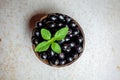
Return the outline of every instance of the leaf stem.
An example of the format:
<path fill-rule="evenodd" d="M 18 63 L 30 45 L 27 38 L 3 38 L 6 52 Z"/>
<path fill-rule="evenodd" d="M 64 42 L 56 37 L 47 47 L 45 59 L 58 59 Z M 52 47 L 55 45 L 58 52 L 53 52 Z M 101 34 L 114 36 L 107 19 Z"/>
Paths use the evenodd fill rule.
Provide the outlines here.
<path fill-rule="evenodd" d="M 54 42 L 55 40 L 54 36 L 52 39 L 51 37 L 50 41 L 49 39 L 47 43 L 50 44 Z"/>

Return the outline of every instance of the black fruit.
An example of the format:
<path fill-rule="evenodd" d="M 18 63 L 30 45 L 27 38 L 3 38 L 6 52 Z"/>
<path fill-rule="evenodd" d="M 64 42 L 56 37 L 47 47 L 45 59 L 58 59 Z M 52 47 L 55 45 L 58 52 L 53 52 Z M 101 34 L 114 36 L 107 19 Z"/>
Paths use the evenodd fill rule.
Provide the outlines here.
<path fill-rule="evenodd" d="M 47 59 L 47 54 L 45 53 L 40 53 L 42 59 Z"/>
<path fill-rule="evenodd" d="M 37 29 L 38 28 L 42 27 L 42 22 L 37 22 L 36 25 Z"/>

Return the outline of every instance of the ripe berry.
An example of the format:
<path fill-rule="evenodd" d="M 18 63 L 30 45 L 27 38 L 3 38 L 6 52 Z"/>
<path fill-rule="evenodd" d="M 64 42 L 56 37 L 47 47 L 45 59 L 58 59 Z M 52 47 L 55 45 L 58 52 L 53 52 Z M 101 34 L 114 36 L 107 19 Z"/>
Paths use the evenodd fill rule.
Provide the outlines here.
<path fill-rule="evenodd" d="M 72 35 L 71 33 L 69 36 L 70 38 L 74 36 Z"/>
<path fill-rule="evenodd" d="M 71 20 L 71 18 L 67 16 L 65 18 L 66 23 L 69 23 Z"/>
<path fill-rule="evenodd" d="M 63 49 L 65 52 L 67 50 L 68 46 L 67 44 L 64 44 Z"/>
<path fill-rule="evenodd" d="M 37 38 L 34 38 L 32 41 L 33 44 L 36 45 L 40 42 L 39 41 Z"/>
<path fill-rule="evenodd" d="M 46 18 L 42 20 L 42 24 L 46 24 L 47 20 Z"/>
<path fill-rule="evenodd" d="M 73 57 L 74 59 L 78 58 L 78 53 L 74 53 L 76 54 L 73 54 Z"/>
<path fill-rule="evenodd" d="M 70 52 L 71 48 L 68 48 L 66 51 L 67 53 Z"/>
<path fill-rule="evenodd" d="M 67 53 L 71 51 L 71 47 L 67 44 L 63 45 L 63 49 L 62 47 L 63 51 L 65 51 Z"/>
<path fill-rule="evenodd" d="M 43 59 L 47 59 L 47 54 L 45 53 L 40 53 L 41 55 L 42 60 Z"/>
<path fill-rule="evenodd" d="M 67 57 L 67 61 L 70 62 L 74 59 L 71 57 Z"/>
<path fill-rule="evenodd" d="M 74 29 L 73 36 L 74 34 L 74 36 L 79 34 L 79 30 L 78 29 Z"/>
<path fill-rule="evenodd" d="M 67 62 L 65 60 L 61 60 L 59 63 L 61 65 L 63 65 Z"/>
<path fill-rule="evenodd" d="M 74 22 L 72 22 L 68 25 L 72 28 L 75 28 L 76 27 L 76 23 Z"/>
<path fill-rule="evenodd" d="M 74 47 L 75 45 L 74 41 L 73 43 L 72 41 L 70 44 L 70 47 Z"/>
<path fill-rule="evenodd" d="M 49 65 L 58 65 L 59 64 L 59 60 L 54 58 L 55 59 L 51 59 L 49 63 L 51 64 Z"/>
<path fill-rule="evenodd" d="M 41 28 L 42 26 L 42 22 L 37 22 L 36 25 L 37 28 Z"/>
<path fill-rule="evenodd" d="M 36 30 L 33 35 L 38 37 L 39 35 L 40 37 L 40 31 Z"/>
<path fill-rule="evenodd" d="M 49 50 L 48 52 L 47 50 L 47 54 L 50 59 L 52 57 L 56 54 L 51 50 Z"/>
<path fill-rule="evenodd" d="M 59 64 L 59 60 L 57 60 L 59 59 L 55 60 L 54 64 L 57 65 Z"/>
<path fill-rule="evenodd" d="M 57 25 L 53 22 L 47 22 L 46 24 L 48 28 L 53 28 Z"/>
<path fill-rule="evenodd" d="M 80 44 L 81 43 L 83 42 L 83 38 L 81 37 L 80 36 L 78 40 Z"/>
<path fill-rule="evenodd" d="M 54 56 L 55 53 L 52 51 L 50 51 L 50 55 L 53 56 Z"/>
<path fill-rule="evenodd" d="M 80 53 L 82 52 L 82 47 L 80 46 L 78 47 L 77 48 L 77 52 Z"/>
<path fill-rule="evenodd" d="M 61 14 L 58 15 L 59 20 L 64 21 L 65 21 L 64 16 Z"/>
<path fill-rule="evenodd" d="M 58 18 L 54 15 L 49 15 L 48 19 L 49 17 L 49 20 L 54 21 L 58 20 L 56 19 Z"/>
<path fill-rule="evenodd" d="M 64 59 L 65 56 L 64 53 L 60 53 L 62 54 L 59 54 L 59 58 L 62 59 Z"/>
<path fill-rule="evenodd" d="M 57 27 L 62 28 L 64 26 L 63 23 L 59 22 L 57 23 Z"/>
<path fill-rule="evenodd" d="M 66 42 L 70 40 L 70 37 L 66 37 L 65 40 Z"/>

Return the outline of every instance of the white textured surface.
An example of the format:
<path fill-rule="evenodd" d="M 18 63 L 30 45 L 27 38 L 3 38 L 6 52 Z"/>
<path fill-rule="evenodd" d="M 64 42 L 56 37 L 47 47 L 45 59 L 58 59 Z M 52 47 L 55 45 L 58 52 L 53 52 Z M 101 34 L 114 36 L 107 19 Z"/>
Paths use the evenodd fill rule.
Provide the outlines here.
<path fill-rule="evenodd" d="M 0 54 L 0 80 L 120 80 L 120 0 L 0 0 Z M 81 57 L 74 63 L 68 67 L 60 68 L 49 67 L 40 61 L 38 59 L 35 55 L 32 49 L 31 42 L 31 33 L 29 30 L 29 26 L 28 24 L 31 17 L 36 14 L 42 12 L 58 12 L 66 14 L 73 17 L 75 19 L 79 22 L 83 29 L 85 34 L 86 43 L 85 48 L 85 50 Z"/>

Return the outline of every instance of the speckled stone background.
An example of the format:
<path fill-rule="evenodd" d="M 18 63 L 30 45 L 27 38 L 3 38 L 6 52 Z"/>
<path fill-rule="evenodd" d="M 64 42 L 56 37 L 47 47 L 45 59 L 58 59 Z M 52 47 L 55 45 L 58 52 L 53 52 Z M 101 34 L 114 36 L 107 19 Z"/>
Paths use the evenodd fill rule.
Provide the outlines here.
<path fill-rule="evenodd" d="M 0 80 L 120 80 L 120 0 L 0 0 Z M 30 19 L 35 15 L 43 12 L 50 13 L 54 12 L 58 12 L 66 14 L 72 17 L 78 21 L 84 30 L 86 42 L 85 47 L 84 53 L 82 55 L 76 62 L 69 66 L 68 67 L 58 68 L 51 67 L 43 63 L 37 58 L 32 49 L 31 38 L 31 33 L 30 29 L 29 24 Z"/>

